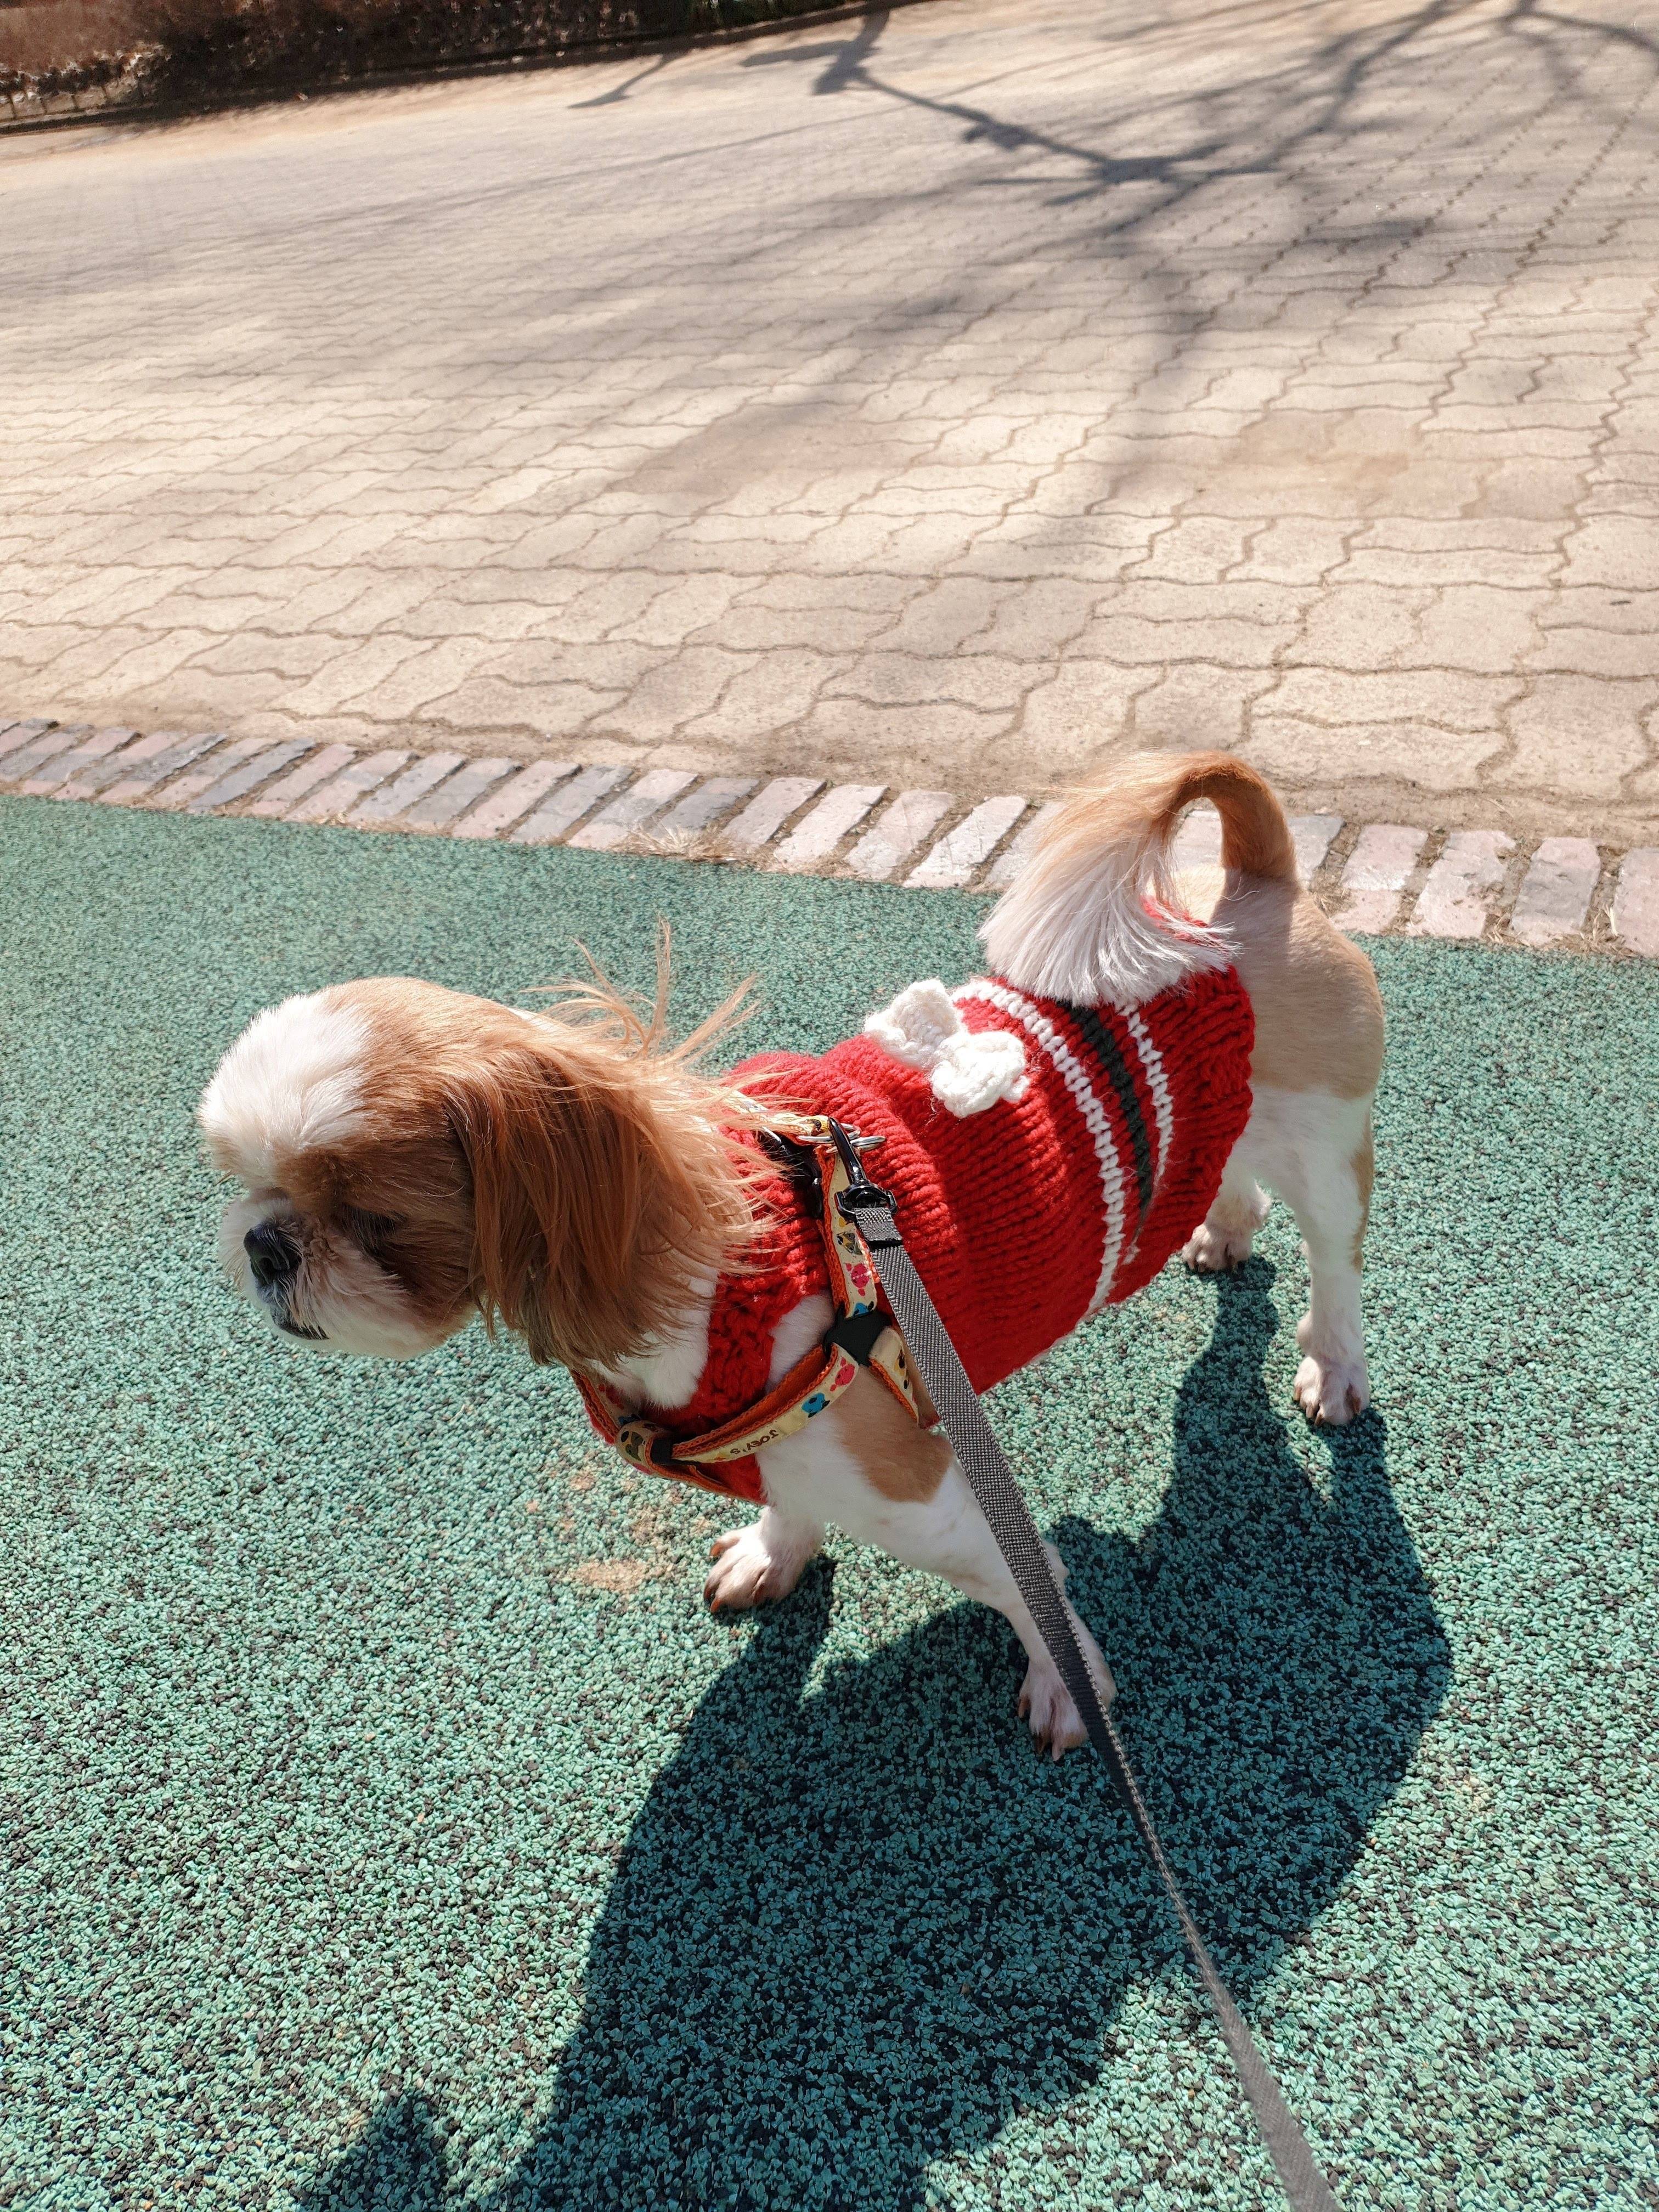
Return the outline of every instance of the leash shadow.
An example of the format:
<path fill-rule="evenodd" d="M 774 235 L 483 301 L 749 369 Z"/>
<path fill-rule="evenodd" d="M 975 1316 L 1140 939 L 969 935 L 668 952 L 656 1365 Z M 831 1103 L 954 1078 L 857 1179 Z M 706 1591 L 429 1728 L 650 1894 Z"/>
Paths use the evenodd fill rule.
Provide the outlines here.
<path fill-rule="evenodd" d="M 1022 1657 L 1004 1622 L 965 1603 L 856 1661 L 828 1650 L 834 1572 L 820 1560 L 707 1695 L 633 1827 L 589 1950 L 585 2004 L 535 2143 L 489 2209 L 781 2204 L 833 2212 L 921 2212 L 933 2163 L 988 2149 L 1012 2114 L 1065 2105 L 1114 2062 L 1113 2016 L 1131 1984 L 1172 1968 L 1182 1947 L 1105 1773 L 1086 1753 L 1040 1763 L 1012 1707 Z M 1169 1849 L 1222 1970 L 1242 2003 L 1330 1900 L 1444 1692 L 1449 1656 L 1412 1544 L 1388 1493 L 1384 1426 L 1372 1416 L 1334 1439 L 1328 1491 L 1311 1484 L 1262 1385 L 1262 1356 L 1277 1325 L 1267 1266 L 1220 1283 L 1215 1334 L 1180 1389 L 1173 1479 L 1157 1522 L 1133 1544 L 1074 1520 L 1057 1530 L 1076 1600 L 1117 1670 L 1121 1722 Z M 441 2130 L 422 2109 L 394 2105 L 305 2212 L 427 2212 L 445 2188 Z"/>

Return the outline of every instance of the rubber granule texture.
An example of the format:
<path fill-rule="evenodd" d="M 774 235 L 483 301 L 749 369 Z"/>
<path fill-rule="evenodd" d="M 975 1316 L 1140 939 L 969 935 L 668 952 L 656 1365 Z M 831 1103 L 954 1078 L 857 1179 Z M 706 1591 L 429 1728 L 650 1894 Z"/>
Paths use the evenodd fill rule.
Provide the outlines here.
<path fill-rule="evenodd" d="M 699 1597 L 707 1543 L 729 1512 L 602 1456 L 563 1378 L 475 1331 L 412 1365 L 349 1364 L 280 1346 L 216 1277 L 216 1188 L 190 1118 L 220 1051 L 262 1005 L 332 979 L 399 970 L 521 1000 L 591 951 L 627 983 L 647 981 L 656 916 L 672 921 L 687 1022 L 755 968 L 768 1000 L 744 1044 L 822 1048 L 915 975 L 971 969 L 978 903 L 838 882 L 13 801 L 0 805 L 4 1266 L 3 2025 L 0 2203 L 58 2212 L 182 2206 L 427 2212 L 437 2209 L 1266 2207 L 1274 2190 L 1107 1778 L 1086 1753 L 1041 1762 L 1014 1711 L 1021 1661 L 1006 1625 L 939 1584 L 836 1540 L 790 1599 L 746 1621 L 710 1618 Z M 1375 1412 L 1340 1435 L 1311 1433 L 1289 1400 L 1304 1270 L 1282 1210 L 1237 1278 L 1163 1277 L 994 1398 L 991 1410 L 1117 1674 L 1121 1723 L 1203 1924 L 1349 2208 L 1652 2205 L 1659 1775 L 1655 1769 L 1657 974 L 1630 967 L 1400 941 L 1376 947 L 1392 1019 L 1368 1279 Z"/>

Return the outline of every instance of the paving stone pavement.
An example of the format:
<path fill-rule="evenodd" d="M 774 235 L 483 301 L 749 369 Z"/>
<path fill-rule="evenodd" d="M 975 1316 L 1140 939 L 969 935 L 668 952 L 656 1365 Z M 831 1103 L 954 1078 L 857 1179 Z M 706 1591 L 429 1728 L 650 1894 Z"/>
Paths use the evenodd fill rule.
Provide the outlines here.
<path fill-rule="evenodd" d="M 1021 866 L 1057 803 L 1018 793 L 968 795 L 799 778 L 700 778 L 690 770 L 574 761 L 480 762 L 453 751 L 383 750 L 365 757 L 338 744 L 89 728 L 0 717 L 0 793 L 349 827 L 739 863 L 798 873 L 847 873 L 919 889 L 1002 889 Z M 1328 812 L 1291 817 L 1302 878 L 1347 931 L 1520 942 L 1534 948 L 1659 956 L 1659 847 L 1605 854 L 1588 841 L 1547 838 L 1528 850 L 1504 832 L 1348 823 Z M 1208 805 L 1190 809 L 1174 842 L 1178 866 L 1212 865 L 1220 858 L 1221 822 Z"/>
<path fill-rule="evenodd" d="M 1300 811 L 1413 830 L 1634 847 L 1659 842 L 1659 67 L 1650 15 L 1455 0 L 1285 6 L 932 0 L 933 4 L 690 56 L 331 100 L 141 132 L 113 126 L 0 141 L 8 304 L 0 322 L 0 696 L 67 724 L 225 729 L 237 738 L 348 745 L 378 789 L 419 755 L 476 756 L 507 805 L 502 761 L 547 760 L 825 785 L 980 796 L 1041 792 L 1134 745 L 1223 744 L 1259 763 Z M 1496 845 L 1441 854 L 1420 852 L 1466 925 L 1505 858 Z M 1393 845 L 1352 889 L 1376 912 L 1404 897 Z M 1547 930 L 1586 868 L 1579 850 L 1524 908 Z"/>

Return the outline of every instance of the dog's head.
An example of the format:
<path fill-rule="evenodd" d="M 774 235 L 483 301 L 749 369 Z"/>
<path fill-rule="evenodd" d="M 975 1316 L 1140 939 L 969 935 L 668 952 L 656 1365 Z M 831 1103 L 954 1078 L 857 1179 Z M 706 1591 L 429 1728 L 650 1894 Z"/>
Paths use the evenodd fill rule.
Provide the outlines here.
<path fill-rule="evenodd" d="M 219 1251 L 234 1284 L 286 1339 L 318 1350 L 406 1358 L 438 1345 L 479 1312 L 522 1334 L 537 1360 L 609 1368 L 670 1327 L 689 1283 L 727 1261 L 749 1232 L 751 1215 L 716 1092 L 618 1000 L 590 994 L 584 1020 L 531 1014 L 407 979 L 380 979 L 291 999 L 260 1015 L 226 1054 L 202 1100 L 198 1115 L 213 1162 L 246 1187 L 222 1217 Z"/>

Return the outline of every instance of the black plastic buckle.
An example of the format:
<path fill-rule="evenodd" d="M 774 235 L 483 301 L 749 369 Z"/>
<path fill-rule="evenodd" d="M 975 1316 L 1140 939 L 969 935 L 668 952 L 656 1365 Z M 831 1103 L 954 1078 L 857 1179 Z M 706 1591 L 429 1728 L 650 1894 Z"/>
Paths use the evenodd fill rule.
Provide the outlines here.
<path fill-rule="evenodd" d="M 861 1367 L 869 1368 L 876 1343 L 892 1324 L 890 1316 L 878 1307 L 839 1317 L 824 1334 L 822 1343 L 844 1350 Z"/>

